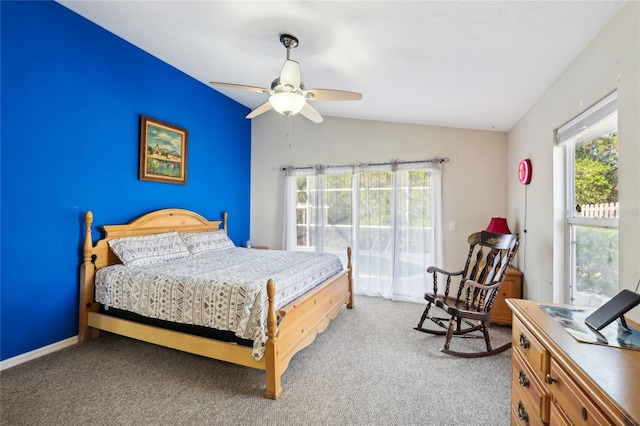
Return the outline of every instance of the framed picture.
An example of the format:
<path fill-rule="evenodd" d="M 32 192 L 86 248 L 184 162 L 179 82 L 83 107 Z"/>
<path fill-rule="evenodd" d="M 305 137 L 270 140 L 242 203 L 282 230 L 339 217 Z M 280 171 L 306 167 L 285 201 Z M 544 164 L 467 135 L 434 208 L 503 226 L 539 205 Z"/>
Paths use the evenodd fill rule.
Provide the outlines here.
<path fill-rule="evenodd" d="M 187 162 L 187 139 L 188 133 L 186 129 L 155 119 L 142 115 L 140 115 L 139 180 L 179 184 L 186 184 Z"/>

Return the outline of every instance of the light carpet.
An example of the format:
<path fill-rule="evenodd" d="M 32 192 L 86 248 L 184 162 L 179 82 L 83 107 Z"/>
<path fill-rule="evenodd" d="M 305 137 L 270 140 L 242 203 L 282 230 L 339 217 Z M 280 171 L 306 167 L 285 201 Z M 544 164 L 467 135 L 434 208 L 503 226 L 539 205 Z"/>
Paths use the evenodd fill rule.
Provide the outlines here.
<path fill-rule="evenodd" d="M 263 399 L 265 376 L 264 372 L 173 350 L 106 333 L 99 340 L 67 348 L 0 372 L 0 425 L 11 425 L 459 425 L 509 425 L 511 349 L 496 356 L 473 359 L 456 358 L 439 352 L 444 338 L 414 331 L 424 305 L 357 296 L 355 309 L 343 309 L 324 332 L 309 346 L 294 356 L 282 378 L 283 396 L 277 401 Z M 454 338 L 453 344 L 457 350 L 483 350 L 483 340 Z M 494 348 L 510 340 L 510 327 L 491 326 Z"/>

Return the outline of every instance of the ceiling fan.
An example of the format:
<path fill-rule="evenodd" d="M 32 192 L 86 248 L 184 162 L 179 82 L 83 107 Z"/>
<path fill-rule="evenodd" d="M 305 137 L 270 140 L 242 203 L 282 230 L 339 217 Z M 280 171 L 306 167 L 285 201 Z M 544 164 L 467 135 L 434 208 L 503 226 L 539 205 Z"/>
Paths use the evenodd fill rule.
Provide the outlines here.
<path fill-rule="evenodd" d="M 290 50 L 298 46 L 298 38 L 288 34 L 281 34 L 280 39 L 287 52 L 285 61 L 279 77 L 272 82 L 270 89 L 252 86 L 217 82 L 210 82 L 210 85 L 263 93 L 270 95 L 269 100 L 252 110 L 245 118 L 251 119 L 272 109 L 286 116 L 294 115 L 299 113 L 317 124 L 323 121 L 322 115 L 306 101 L 328 101 L 361 100 L 363 95 L 355 92 L 327 89 L 313 89 L 305 90 L 304 85 L 301 80 L 301 72 L 299 63 L 290 59 Z"/>

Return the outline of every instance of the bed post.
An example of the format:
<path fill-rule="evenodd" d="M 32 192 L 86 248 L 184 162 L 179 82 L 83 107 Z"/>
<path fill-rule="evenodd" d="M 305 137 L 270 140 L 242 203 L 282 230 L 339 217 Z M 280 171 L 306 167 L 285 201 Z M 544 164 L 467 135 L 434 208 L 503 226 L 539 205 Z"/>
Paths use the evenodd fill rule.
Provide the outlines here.
<path fill-rule="evenodd" d="M 83 343 L 96 338 L 99 336 L 99 330 L 89 327 L 88 322 L 88 312 L 95 310 L 94 299 L 94 288 L 95 266 L 92 261 L 92 239 L 91 230 L 93 219 L 93 215 L 91 211 L 87 211 L 85 215 L 85 236 L 83 248 L 83 262 L 80 268 L 80 290 L 79 313 L 79 341 Z"/>
<path fill-rule="evenodd" d="M 228 212 L 224 211 L 226 212 L 223 212 L 223 228 L 225 232 L 226 234 L 227 232 L 227 226 Z"/>
<path fill-rule="evenodd" d="M 347 272 L 349 291 L 349 296 L 348 301 L 346 306 L 350 309 L 355 306 L 354 301 L 354 290 L 353 286 L 352 265 L 352 251 L 351 247 L 347 247 L 347 268 L 348 272 Z"/>
<path fill-rule="evenodd" d="M 271 399 L 278 399 L 282 393 L 281 381 L 282 369 L 279 362 L 277 344 L 278 339 L 277 334 L 277 318 L 275 310 L 275 282 L 270 278 L 267 283 L 268 306 L 267 321 L 267 335 L 268 339 L 265 345 L 265 356 L 266 384 L 265 397 Z"/>

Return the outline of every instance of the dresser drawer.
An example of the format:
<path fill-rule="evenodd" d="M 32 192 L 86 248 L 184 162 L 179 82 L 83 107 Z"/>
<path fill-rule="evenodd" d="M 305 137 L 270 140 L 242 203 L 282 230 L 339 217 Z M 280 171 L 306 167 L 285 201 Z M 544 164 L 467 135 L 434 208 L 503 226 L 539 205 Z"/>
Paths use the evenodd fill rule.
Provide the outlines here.
<path fill-rule="evenodd" d="M 512 331 L 512 337 L 514 353 L 518 352 L 531 368 L 534 374 L 536 374 L 542 383 L 549 371 L 549 362 L 550 356 L 547 350 L 533 334 L 516 316 L 513 320 Z"/>
<path fill-rule="evenodd" d="M 573 425 L 611 425 L 613 424 L 600 410 L 573 380 L 567 372 L 553 359 L 551 360 L 550 377 L 547 383 L 551 382 L 548 387 L 555 405 Z"/>
<path fill-rule="evenodd" d="M 566 418 L 556 403 L 552 401 L 550 408 L 550 420 L 549 424 L 553 426 L 571 426 L 571 424 Z"/>
<path fill-rule="evenodd" d="M 539 379 L 532 371 L 526 362 L 518 351 L 514 351 L 512 358 L 512 387 L 517 387 L 520 391 L 520 395 L 526 400 L 526 404 L 529 409 L 529 414 L 541 418 L 543 422 L 549 422 L 549 398 L 546 388 Z"/>
<path fill-rule="evenodd" d="M 542 419 L 537 415 L 538 409 L 535 403 L 533 403 L 529 397 L 523 393 L 520 387 L 512 380 L 511 393 L 511 425 L 521 425 L 525 426 L 536 425 L 543 425 Z"/>

